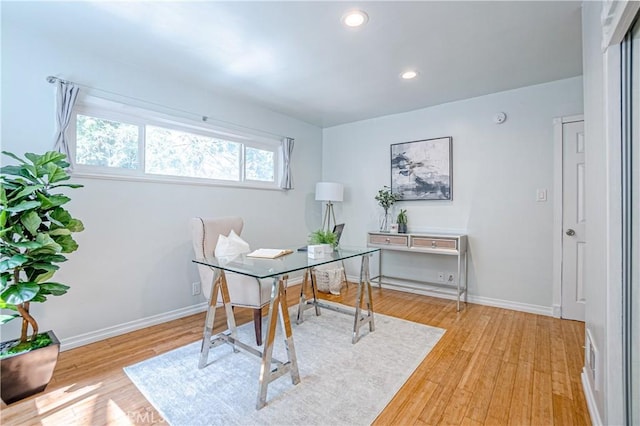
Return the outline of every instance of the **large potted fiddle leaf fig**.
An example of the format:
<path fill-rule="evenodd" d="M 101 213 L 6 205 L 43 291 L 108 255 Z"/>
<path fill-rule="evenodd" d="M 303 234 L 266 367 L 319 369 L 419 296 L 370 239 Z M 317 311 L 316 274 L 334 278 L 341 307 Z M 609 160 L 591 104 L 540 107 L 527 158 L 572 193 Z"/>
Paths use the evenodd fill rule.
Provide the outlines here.
<path fill-rule="evenodd" d="M 70 287 L 51 280 L 58 268 L 58 264 L 67 260 L 64 254 L 74 252 L 78 246 L 71 234 L 84 230 L 82 221 L 74 218 L 63 206 L 71 199 L 58 191 L 83 186 L 67 183 L 70 177 L 66 170 L 69 166 L 65 155 L 57 152 L 47 152 L 41 155 L 26 153 L 25 159 L 3 150 L 3 154 L 17 161 L 17 165 L 6 165 L 0 169 L 0 306 L 2 312 L 0 323 L 4 324 L 17 318 L 22 319 L 21 338 L 0 343 L 1 396 L 3 401 L 8 404 L 44 390 L 50 380 L 58 358 L 59 342 L 51 330 L 40 334 L 38 324 L 30 311 L 31 304 L 44 302 L 51 296 L 64 295 Z"/>

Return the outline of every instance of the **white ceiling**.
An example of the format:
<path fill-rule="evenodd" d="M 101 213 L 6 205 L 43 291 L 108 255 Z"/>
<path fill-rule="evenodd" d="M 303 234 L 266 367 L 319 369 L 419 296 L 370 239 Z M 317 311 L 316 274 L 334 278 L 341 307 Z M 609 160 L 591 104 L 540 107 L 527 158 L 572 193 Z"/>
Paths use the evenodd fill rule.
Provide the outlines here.
<path fill-rule="evenodd" d="M 379 1 L 357 2 L 340 1 L 188 2 L 2 2 L 2 19 L 57 42 L 68 44 L 117 62 L 130 64 L 153 75 L 160 73 L 204 87 L 211 91 L 250 101 L 287 115 L 323 127 L 406 111 L 505 90 L 582 75 L 580 2 L 556 1 L 507 1 L 491 2 L 469 1 Z M 364 10 L 370 15 L 368 25 L 356 30 L 344 28 L 339 20 L 344 12 L 354 7 Z M 399 78 L 400 73 L 409 68 L 419 69 L 419 77 L 408 82 Z"/>

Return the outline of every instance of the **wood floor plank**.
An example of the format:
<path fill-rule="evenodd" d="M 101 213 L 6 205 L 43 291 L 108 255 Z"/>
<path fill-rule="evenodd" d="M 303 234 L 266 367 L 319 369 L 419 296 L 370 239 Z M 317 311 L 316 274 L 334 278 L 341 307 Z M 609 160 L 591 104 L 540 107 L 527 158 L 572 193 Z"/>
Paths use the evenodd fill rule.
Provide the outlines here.
<path fill-rule="evenodd" d="M 500 369 L 497 376 L 489 408 L 485 419 L 485 423 L 490 424 L 506 424 L 508 419 L 513 387 L 517 368 L 517 364 L 513 364 L 508 362 L 502 361 Z"/>
<path fill-rule="evenodd" d="M 551 374 L 547 372 L 541 372 L 534 369 L 533 376 L 533 388 L 532 393 L 533 397 L 532 406 L 531 420 L 530 424 L 535 425 L 553 424 L 553 404 L 552 391 Z"/>
<path fill-rule="evenodd" d="M 551 351 L 550 328 L 550 324 L 553 319 L 548 317 L 536 316 L 536 341 L 534 359 L 534 370 L 542 373 L 551 374 Z"/>
<path fill-rule="evenodd" d="M 580 374 L 583 354 L 584 324 L 497 308 L 470 304 L 457 313 L 455 301 L 424 296 L 375 287 L 373 291 L 375 312 L 446 329 L 446 333 L 374 422 L 375 425 L 410 425 L 433 424 L 492 425 L 512 423 L 538 425 L 588 425 L 590 421 L 580 382 Z M 2 425 L 158 425 L 167 424 L 122 371 L 125 366 L 201 339 L 204 314 L 198 314 L 122 335 L 61 353 L 53 379 L 45 392 L 8 406 L 1 404 L 0 419 Z M 349 304 L 354 303 L 356 286 L 351 284 L 340 296 L 320 294 L 322 298 Z M 252 320 L 252 310 L 236 309 L 235 314 L 238 325 Z M 223 330 L 226 326 L 225 310 L 218 308 L 213 330 Z M 298 301 L 299 288 L 293 286 L 286 294 L 291 307 Z"/>
<path fill-rule="evenodd" d="M 533 363 L 520 362 L 517 365 L 509 410 L 509 419 L 508 423 L 516 425 L 529 424 L 531 415 L 532 397 L 533 386 L 530 385 L 533 381 Z"/>
<path fill-rule="evenodd" d="M 468 405 L 465 413 L 466 417 L 474 421 L 483 423 L 487 415 L 493 396 L 494 389 L 497 381 L 497 377 L 502 363 L 501 358 L 494 356 L 486 355 L 486 361 L 482 369 L 476 372 L 479 377 L 472 397 Z"/>

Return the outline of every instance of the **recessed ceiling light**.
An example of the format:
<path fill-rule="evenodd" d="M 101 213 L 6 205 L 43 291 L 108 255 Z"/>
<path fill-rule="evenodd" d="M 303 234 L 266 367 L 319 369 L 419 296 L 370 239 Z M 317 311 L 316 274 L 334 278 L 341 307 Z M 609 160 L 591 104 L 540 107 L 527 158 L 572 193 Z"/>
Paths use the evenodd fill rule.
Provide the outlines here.
<path fill-rule="evenodd" d="M 401 74 L 401 78 L 407 80 L 415 78 L 418 74 L 417 71 L 411 70 L 404 72 Z"/>
<path fill-rule="evenodd" d="M 351 10 L 342 15 L 342 20 L 343 24 L 349 27 L 358 27 L 364 24 L 369 20 L 368 15 L 364 11 L 358 10 Z"/>

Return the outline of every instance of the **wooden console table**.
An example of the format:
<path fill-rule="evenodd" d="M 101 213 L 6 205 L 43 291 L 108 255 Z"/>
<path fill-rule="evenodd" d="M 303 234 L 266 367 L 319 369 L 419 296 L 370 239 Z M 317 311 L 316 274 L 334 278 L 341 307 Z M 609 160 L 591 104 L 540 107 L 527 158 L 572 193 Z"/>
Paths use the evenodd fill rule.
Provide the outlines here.
<path fill-rule="evenodd" d="M 464 303 L 467 303 L 467 236 L 463 234 L 435 233 L 413 233 L 401 234 L 377 232 L 368 232 L 367 246 L 380 248 L 379 270 L 377 277 L 372 277 L 372 281 L 377 278 L 379 287 L 384 283 L 390 285 L 402 285 L 384 280 L 385 278 L 400 281 L 413 281 L 422 284 L 425 290 L 455 296 L 457 300 L 457 310 L 460 311 L 461 298 L 464 294 Z M 422 281 L 384 275 L 382 269 L 382 258 L 385 250 L 404 252 L 419 253 L 427 255 L 448 255 L 457 257 L 457 279 L 454 285 L 440 282 Z"/>

